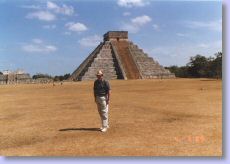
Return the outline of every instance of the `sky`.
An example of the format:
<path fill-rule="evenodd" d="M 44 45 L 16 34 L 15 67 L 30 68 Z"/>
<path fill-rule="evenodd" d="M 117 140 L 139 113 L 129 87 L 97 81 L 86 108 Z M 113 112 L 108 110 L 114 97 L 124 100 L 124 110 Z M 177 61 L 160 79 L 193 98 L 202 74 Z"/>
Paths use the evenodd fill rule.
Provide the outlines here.
<path fill-rule="evenodd" d="M 68 73 L 72 73 L 81 63 L 96 47 L 103 39 L 103 34 L 109 31 L 127 30 L 129 34 L 129 39 L 151 57 L 158 61 L 161 65 L 166 66 L 176 65 L 181 66 L 186 65 L 189 61 L 190 57 L 199 54 L 209 57 L 222 50 L 222 4 L 221 0 L 204 1 L 192 0 L 163 1 L 157 0 L 32 0 L 0 0 L 0 71 L 21 69 L 30 74 L 45 73 L 51 75 L 62 75 Z"/>

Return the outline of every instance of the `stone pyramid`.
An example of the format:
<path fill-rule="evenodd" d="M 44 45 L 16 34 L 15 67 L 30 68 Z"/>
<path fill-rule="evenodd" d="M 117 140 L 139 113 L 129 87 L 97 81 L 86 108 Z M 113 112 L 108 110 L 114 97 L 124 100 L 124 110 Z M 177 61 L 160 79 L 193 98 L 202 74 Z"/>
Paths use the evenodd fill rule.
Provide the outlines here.
<path fill-rule="evenodd" d="M 105 80 L 106 79 L 143 79 L 166 78 L 175 78 L 175 75 L 168 70 L 161 66 L 158 62 L 154 60 L 145 53 L 136 45 L 132 42 L 128 40 L 128 31 L 108 31 L 104 36 L 104 41 L 99 44 L 95 49 L 80 65 L 72 74 L 70 78 L 77 81 L 86 80 L 95 80 L 95 75 L 98 70 L 103 70 Z"/>

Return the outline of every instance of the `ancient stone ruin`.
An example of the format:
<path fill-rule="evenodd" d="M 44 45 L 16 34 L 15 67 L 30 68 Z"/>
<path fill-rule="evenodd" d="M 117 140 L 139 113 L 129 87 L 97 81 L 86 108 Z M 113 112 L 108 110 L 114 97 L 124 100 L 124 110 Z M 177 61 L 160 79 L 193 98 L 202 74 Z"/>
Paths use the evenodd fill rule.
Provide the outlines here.
<path fill-rule="evenodd" d="M 53 79 L 51 78 L 42 78 L 32 79 L 29 73 L 25 73 L 25 72 L 19 70 L 15 71 L 7 71 L 9 70 L 5 71 L 4 70 L 3 74 L 0 74 L 0 85 L 7 84 L 43 84 L 52 83 L 53 81 Z"/>
<path fill-rule="evenodd" d="M 144 79 L 167 78 L 175 78 L 175 75 L 166 69 L 151 57 L 148 56 L 145 52 L 132 42 L 128 40 L 128 31 L 108 31 L 104 36 L 104 41 L 99 44 L 95 49 L 80 65 L 72 74 L 70 78 L 77 81 L 88 80 L 94 80 L 97 70 L 103 70 L 105 79 Z"/>
<path fill-rule="evenodd" d="M 1 75 L 0 76 L 0 84 L 26 84 L 31 83 L 32 80 L 29 74 L 27 73 L 21 72 L 23 71 L 19 71 L 11 72 L 7 71 Z"/>

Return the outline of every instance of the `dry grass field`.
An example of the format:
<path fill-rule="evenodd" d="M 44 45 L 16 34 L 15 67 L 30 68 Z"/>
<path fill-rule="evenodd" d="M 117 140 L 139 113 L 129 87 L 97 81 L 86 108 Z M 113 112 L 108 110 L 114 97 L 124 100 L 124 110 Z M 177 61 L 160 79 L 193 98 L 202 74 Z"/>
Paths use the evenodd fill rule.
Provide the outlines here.
<path fill-rule="evenodd" d="M 62 85 L 58 84 L 54 86 L 50 84 L 4 85 L 0 86 L 0 155 L 5 156 L 222 156 L 222 81 L 218 80 L 200 79 L 160 79 L 158 80 L 126 80 L 128 81 L 117 80 L 111 81 L 112 93 L 109 115 L 110 115 L 110 129 L 105 133 L 98 131 L 100 124 L 100 120 L 97 111 L 92 92 L 92 88 L 93 82 L 67 82 Z"/>

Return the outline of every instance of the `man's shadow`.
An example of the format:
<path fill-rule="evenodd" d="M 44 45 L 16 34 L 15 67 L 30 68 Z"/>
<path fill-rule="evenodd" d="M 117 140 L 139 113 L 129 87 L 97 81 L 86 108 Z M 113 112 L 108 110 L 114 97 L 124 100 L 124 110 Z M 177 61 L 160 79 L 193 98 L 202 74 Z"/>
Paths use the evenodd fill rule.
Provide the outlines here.
<path fill-rule="evenodd" d="M 66 128 L 64 129 L 59 129 L 59 131 L 100 131 L 100 128 Z"/>

